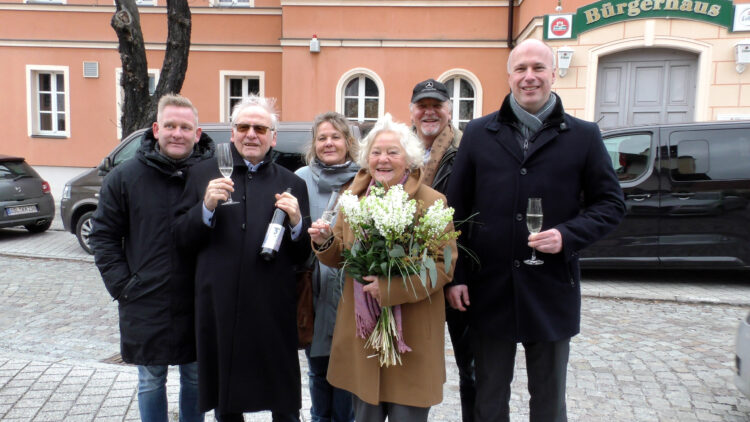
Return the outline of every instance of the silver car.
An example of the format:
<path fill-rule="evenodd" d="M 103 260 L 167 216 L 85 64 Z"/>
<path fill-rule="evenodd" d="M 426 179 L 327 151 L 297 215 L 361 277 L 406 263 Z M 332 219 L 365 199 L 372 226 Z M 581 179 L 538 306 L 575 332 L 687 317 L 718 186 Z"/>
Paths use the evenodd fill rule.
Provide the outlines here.
<path fill-rule="evenodd" d="M 32 233 L 38 233 L 47 230 L 50 226 L 54 217 L 55 210 L 54 201 L 50 191 L 50 185 L 21 157 L 0 155 L 0 228 L 22 226 Z"/>
<path fill-rule="evenodd" d="M 740 323 L 738 330 L 736 352 L 736 366 L 737 372 L 734 378 L 735 385 L 750 399 L 750 312 Z"/>

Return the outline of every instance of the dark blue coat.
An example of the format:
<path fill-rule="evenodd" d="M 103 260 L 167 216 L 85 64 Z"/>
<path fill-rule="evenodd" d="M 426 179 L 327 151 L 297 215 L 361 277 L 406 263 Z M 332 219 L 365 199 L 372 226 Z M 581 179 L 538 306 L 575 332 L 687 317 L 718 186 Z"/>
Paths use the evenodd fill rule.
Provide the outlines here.
<path fill-rule="evenodd" d="M 517 139 L 517 122 L 507 98 L 499 111 L 470 122 L 466 128 L 454 165 L 448 189 L 448 201 L 455 209 L 455 220 L 459 222 L 476 213 L 473 224 L 456 225 L 462 232 L 459 242 L 478 256 L 479 264 L 461 252 L 454 282 L 468 284 L 471 304 L 469 311 L 472 325 L 484 333 L 505 341 L 554 341 L 574 336 L 580 329 L 580 279 L 578 252 L 613 230 L 625 214 L 623 195 L 597 125 L 565 114 L 560 100 L 542 128 L 532 138 L 526 159 Z M 528 233 L 525 218 L 528 197 L 542 197 L 544 213 L 543 231 L 556 227 L 562 235 L 563 251 L 557 254 L 536 253 L 545 263 L 540 266 L 528 266 L 522 262 L 532 254 L 527 244 Z"/>

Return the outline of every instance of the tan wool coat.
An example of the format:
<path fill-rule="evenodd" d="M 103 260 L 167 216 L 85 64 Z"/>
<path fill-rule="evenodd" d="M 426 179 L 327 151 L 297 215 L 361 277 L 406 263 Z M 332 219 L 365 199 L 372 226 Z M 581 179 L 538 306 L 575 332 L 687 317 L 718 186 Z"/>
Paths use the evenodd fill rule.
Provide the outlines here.
<path fill-rule="evenodd" d="M 451 269 L 446 275 L 442 252 L 436 261 L 438 280 L 434 289 L 429 282 L 425 289 L 416 275 L 406 281 L 414 283 L 415 289 L 406 288 L 401 277 L 392 277 L 389 290 L 388 281 L 381 279 L 379 286 L 382 306 L 401 305 L 402 312 L 404 341 L 413 351 L 402 354 L 402 365 L 381 368 L 373 350 L 364 348 L 366 340 L 355 337 L 355 324 L 353 286 L 354 280 L 347 274 L 342 296 L 339 302 L 328 371 L 328 381 L 335 386 L 351 392 L 364 401 L 374 405 L 384 402 L 420 407 L 428 407 L 442 402 L 445 379 L 444 344 L 445 304 L 443 286 L 452 280 L 457 254 L 456 242 L 451 240 Z M 316 252 L 321 262 L 330 266 L 341 266 L 343 247 L 350 248 L 354 241 L 354 236 L 344 218 L 339 218 L 333 230 L 335 239 L 327 249 Z M 447 203 L 443 195 L 421 183 L 421 172 L 417 170 L 411 173 L 404 185 L 404 190 L 425 209 L 439 199 Z M 358 173 L 349 189 L 357 196 L 363 197 L 372 178 L 364 169 Z M 452 222 L 446 230 L 453 231 Z"/>

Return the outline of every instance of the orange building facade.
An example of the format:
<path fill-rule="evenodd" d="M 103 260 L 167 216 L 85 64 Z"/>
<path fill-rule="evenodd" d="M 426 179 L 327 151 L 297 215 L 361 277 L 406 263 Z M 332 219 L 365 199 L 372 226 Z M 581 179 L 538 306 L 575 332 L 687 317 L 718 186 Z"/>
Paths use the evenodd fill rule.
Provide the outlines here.
<path fill-rule="evenodd" d="M 371 121 L 389 111 L 397 120 L 408 121 L 411 90 L 418 81 L 433 77 L 448 84 L 454 103 L 453 123 L 462 127 L 469 119 L 494 111 L 508 92 L 506 64 L 511 44 L 530 38 L 546 39 L 554 49 L 572 50 L 572 59 L 553 87 L 561 96 L 568 113 L 609 126 L 667 121 L 750 118 L 750 71 L 740 72 L 738 53 L 746 41 L 750 50 L 750 7 L 725 0 L 710 0 L 704 16 L 653 13 L 653 4 L 679 0 L 637 0 L 638 14 L 614 0 L 601 2 L 524 0 L 511 4 L 504 0 L 234 0 L 196 0 L 191 2 L 192 38 L 188 70 L 182 92 L 196 104 L 203 122 L 228 121 L 230 106 L 250 92 L 276 98 L 282 121 L 309 121 L 321 111 L 336 110 L 354 120 Z M 109 23 L 115 6 L 93 0 L 52 0 L 19 2 L 0 3 L 0 94 L 0 114 L 6 130 L 0 153 L 24 156 L 34 166 L 92 167 L 119 142 L 120 62 L 116 36 Z M 165 0 L 139 0 L 150 74 L 156 82 L 165 50 L 166 13 Z M 558 31 L 566 26 L 554 17 L 569 15 L 572 36 L 560 38 L 549 30 L 553 20 Z M 707 20 L 711 6 L 731 10 L 732 22 Z M 691 14 L 704 11 L 701 1 L 680 0 L 691 3 Z M 318 36 L 319 52 L 310 48 L 312 35 Z M 594 7 L 602 21 L 590 22 L 595 16 Z"/>

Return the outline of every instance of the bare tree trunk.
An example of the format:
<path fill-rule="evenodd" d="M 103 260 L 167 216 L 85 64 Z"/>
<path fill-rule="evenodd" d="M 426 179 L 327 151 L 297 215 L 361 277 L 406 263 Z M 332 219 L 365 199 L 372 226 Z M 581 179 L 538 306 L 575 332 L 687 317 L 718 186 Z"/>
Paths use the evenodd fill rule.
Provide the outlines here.
<path fill-rule="evenodd" d="M 165 56 L 156 90 L 153 96 L 148 93 L 149 79 L 145 45 L 141 28 L 139 14 L 135 0 L 115 0 L 116 11 L 111 20 L 111 25 L 118 36 L 120 57 L 122 62 L 122 73 L 120 83 L 124 93 L 123 98 L 121 124 L 123 139 L 135 130 L 150 126 L 156 119 L 158 99 L 166 93 L 180 93 L 187 69 L 191 30 L 191 13 L 186 0 L 167 0 L 168 30 Z"/>

